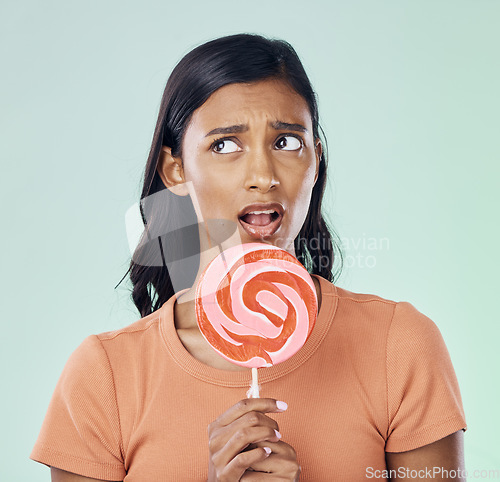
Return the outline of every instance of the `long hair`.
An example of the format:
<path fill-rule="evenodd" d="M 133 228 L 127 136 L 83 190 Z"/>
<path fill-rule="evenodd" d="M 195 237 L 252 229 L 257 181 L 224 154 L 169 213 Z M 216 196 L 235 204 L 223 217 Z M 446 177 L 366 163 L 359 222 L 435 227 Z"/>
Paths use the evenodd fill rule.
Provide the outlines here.
<path fill-rule="evenodd" d="M 174 196 L 166 189 L 157 171 L 159 157 L 162 146 L 170 147 L 173 156 L 182 157 L 182 142 L 184 133 L 194 112 L 218 89 L 229 84 L 254 82 L 272 78 L 282 80 L 304 98 L 311 114 L 314 138 L 321 138 L 324 146 L 320 161 L 318 177 L 313 189 L 309 209 L 304 223 L 294 243 L 296 257 L 311 274 L 317 274 L 332 282 L 335 276 L 332 272 L 337 251 L 340 256 L 339 275 L 342 268 L 342 252 L 339 244 L 334 243 L 332 238 L 339 238 L 326 221 L 322 213 L 322 202 L 326 184 L 327 166 L 327 150 L 326 139 L 320 126 L 316 95 L 295 50 L 288 42 L 278 39 L 269 39 L 256 34 L 237 34 L 222 37 L 209 41 L 197 47 L 184 56 L 174 68 L 168 80 L 162 97 L 157 121 L 145 170 L 140 203 L 140 209 L 144 230 L 127 272 L 122 279 L 130 272 L 133 302 L 143 317 L 158 309 L 176 292 L 183 288 L 191 286 L 196 277 L 200 249 L 196 215 L 189 196 Z M 195 260 L 189 269 L 178 262 L 183 259 Z"/>

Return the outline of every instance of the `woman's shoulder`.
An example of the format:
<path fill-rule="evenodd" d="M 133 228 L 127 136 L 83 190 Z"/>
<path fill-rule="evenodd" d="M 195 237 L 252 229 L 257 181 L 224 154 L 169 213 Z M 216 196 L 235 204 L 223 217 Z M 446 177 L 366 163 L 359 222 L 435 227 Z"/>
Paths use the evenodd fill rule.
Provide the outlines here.
<path fill-rule="evenodd" d="M 94 391 L 93 384 L 101 385 L 106 379 L 115 391 L 127 380 L 131 383 L 131 378 L 135 372 L 134 367 L 146 370 L 156 362 L 157 356 L 163 352 L 163 339 L 160 333 L 160 309 L 148 315 L 120 328 L 89 335 L 85 337 L 71 353 L 63 370 L 64 378 L 70 382 L 73 388 L 80 390 L 84 387 L 89 387 L 88 391 Z M 96 389 L 103 392 L 101 388 Z"/>
<path fill-rule="evenodd" d="M 318 275 L 314 275 L 320 282 L 322 295 L 336 298 L 340 301 L 358 304 L 369 303 L 373 302 L 376 303 L 383 303 L 393 308 L 398 302 L 392 299 L 386 298 L 382 296 L 374 294 L 351 291 L 338 285 L 334 282 L 332 282 Z"/>
<path fill-rule="evenodd" d="M 160 325 L 161 313 L 161 308 L 120 328 L 99 333 L 95 335 L 101 341 L 112 340 L 118 338 L 122 335 L 140 334 Z"/>
<path fill-rule="evenodd" d="M 72 353 L 70 360 L 77 364 L 82 365 L 96 364 L 96 360 L 101 360 L 101 365 L 113 364 L 118 360 L 131 359 L 136 358 L 142 353 L 149 353 L 154 345 L 161 343 L 160 329 L 161 309 L 152 313 L 135 321 L 117 329 L 90 334 L 84 338 Z M 147 346 L 147 351 L 143 348 Z"/>
<path fill-rule="evenodd" d="M 321 283 L 323 295 L 330 296 L 335 299 L 337 321 L 348 319 L 348 323 L 358 325 L 364 323 L 371 325 L 376 322 L 380 327 L 381 323 L 393 332 L 422 331 L 428 334 L 436 335 L 437 325 L 427 316 L 420 311 L 410 301 L 397 301 L 393 298 L 365 292 L 358 292 L 349 290 L 318 276 Z"/>
<path fill-rule="evenodd" d="M 395 300 L 371 293 L 357 292 L 348 290 L 337 285 L 334 285 L 336 293 L 339 298 L 343 300 L 350 301 L 357 303 L 367 303 L 371 302 L 382 303 L 393 306 L 398 302 Z"/>

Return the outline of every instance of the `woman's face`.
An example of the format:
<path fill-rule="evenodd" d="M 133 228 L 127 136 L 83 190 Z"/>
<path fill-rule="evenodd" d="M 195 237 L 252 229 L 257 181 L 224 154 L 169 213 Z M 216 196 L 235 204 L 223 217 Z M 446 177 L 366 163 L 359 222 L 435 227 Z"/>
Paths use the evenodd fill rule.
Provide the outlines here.
<path fill-rule="evenodd" d="M 229 84 L 219 89 L 199 108 L 194 112 L 183 138 L 181 163 L 179 174 L 183 182 L 190 182 L 198 204 L 195 208 L 200 222 L 212 219 L 233 221 L 237 227 L 241 242 L 263 242 L 273 244 L 294 254 L 293 243 L 306 218 L 313 187 L 316 181 L 321 152 L 320 140 L 313 137 L 311 116 L 306 101 L 284 82 L 272 79 L 249 84 Z"/>

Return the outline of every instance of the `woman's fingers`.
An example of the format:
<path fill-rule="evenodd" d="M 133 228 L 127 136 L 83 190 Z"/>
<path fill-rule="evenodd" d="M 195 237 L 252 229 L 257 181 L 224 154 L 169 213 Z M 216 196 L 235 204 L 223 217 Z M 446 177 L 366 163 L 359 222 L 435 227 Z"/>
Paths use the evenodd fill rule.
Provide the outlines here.
<path fill-rule="evenodd" d="M 292 446 L 281 440 L 277 442 L 258 442 L 254 444 L 254 448 L 266 446 L 270 448 L 274 454 L 275 454 L 290 458 L 296 458 L 297 454 Z"/>
<path fill-rule="evenodd" d="M 248 445 L 260 442 L 263 444 L 259 447 L 261 448 L 267 447 L 267 442 L 276 442 L 281 438 L 281 434 L 273 428 L 266 426 L 258 426 L 254 427 L 244 427 L 234 432 L 225 445 L 213 455 L 212 459 L 216 466 L 220 466 L 229 465 L 230 461 L 238 456 Z M 243 453 L 253 452 L 254 449 Z"/>
<path fill-rule="evenodd" d="M 262 481 L 271 482 L 282 482 L 286 480 L 279 476 L 275 476 L 271 474 L 264 474 L 260 472 L 247 471 L 239 480 L 241 482 L 264 482 Z"/>
<path fill-rule="evenodd" d="M 298 480 L 300 473 L 300 467 L 297 461 L 296 453 L 292 446 L 284 442 L 281 441 L 277 442 L 266 442 L 265 446 L 270 448 L 272 452 L 269 457 L 263 460 L 258 460 L 249 467 L 257 472 L 263 472 L 272 474 L 283 477 L 289 477 L 285 480 Z M 262 447 L 262 442 L 255 443 L 255 447 Z M 248 479 L 241 479 L 246 481 Z"/>
<path fill-rule="evenodd" d="M 300 473 L 300 467 L 296 460 L 292 460 L 272 453 L 264 460 L 258 460 L 248 467 L 257 473 L 267 473 L 283 477 L 287 477 L 286 480 L 295 480 Z"/>
<path fill-rule="evenodd" d="M 264 413 L 276 413 L 283 412 L 287 406 L 285 402 L 278 401 L 274 399 L 266 398 L 255 398 L 253 399 L 244 399 L 235 404 L 222 414 L 209 426 L 209 430 L 221 426 L 226 426 L 230 424 L 247 413 L 253 411 Z"/>
<path fill-rule="evenodd" d="M 240 481 L 243 475 L 251 465 L 266 459 L 271 454 L 271 449 L 259 447 L 239 454 L 230 461 L 218 475 L 218 481 Z"/>
<path fill-rule="evenodd" d="M 250 427 L 268 427 L 279 432 L 279 427 L 276 421 L 259 412 L 252 411 L 245 414 L 228 426 L 221 426 L 216 428 L 212 428 L 212 432 L 210 435 L 210 443 L 209 448 L 212 453 L 218 452 L 221 448 L 225 446 L 229 438 L 230 438 L 235 434 Z"/>
<path fill-rule="evenodd" d="M 266 398 L 261 399 L 244 399 L 232 406 L 208 426 L 209 444 L 209 481 L 238 481 L 246 471 L 251 469 L 251 465 L 260 463 L 266 459 L 272 450 L 266 445 L 278 442 L 281 438 L 277 422 L 264 414 L 283 412 L 287 407 L 286 403 Z"/>

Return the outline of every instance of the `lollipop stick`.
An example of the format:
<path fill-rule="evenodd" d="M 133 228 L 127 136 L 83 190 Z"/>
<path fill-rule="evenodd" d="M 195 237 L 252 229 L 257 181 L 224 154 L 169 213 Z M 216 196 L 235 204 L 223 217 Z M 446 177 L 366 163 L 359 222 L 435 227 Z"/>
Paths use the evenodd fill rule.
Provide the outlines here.
<path fill-rule="evenodd" d="M 252 380 L 250 388 L 247 392 L 247 397 L 250 398 L 258 398 L 260 397 L 259 392 L 258 377 L 258 373 L 257 368 L 252 368 Z"/>

